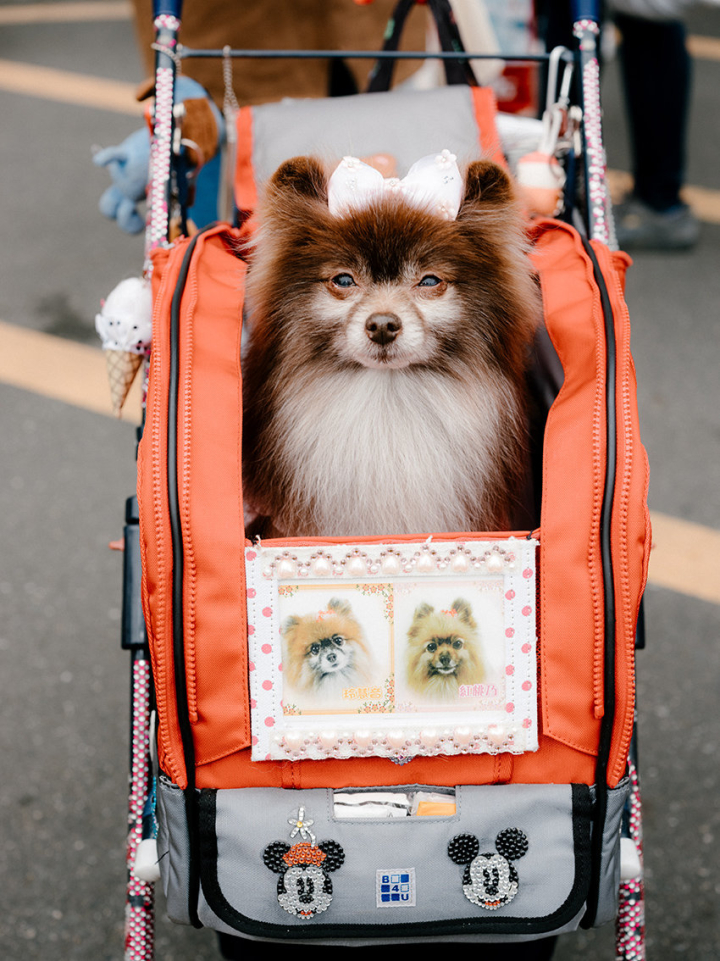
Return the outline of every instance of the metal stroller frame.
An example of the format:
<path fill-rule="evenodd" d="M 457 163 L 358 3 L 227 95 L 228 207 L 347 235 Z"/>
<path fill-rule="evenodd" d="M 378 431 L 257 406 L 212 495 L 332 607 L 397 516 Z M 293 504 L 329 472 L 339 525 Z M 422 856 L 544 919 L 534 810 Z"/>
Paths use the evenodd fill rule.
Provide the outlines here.
<path fill-rule="evenodd" d="M 122 635 L 122 646 L 131 652 L 131 744 L 125 945 L 125 961 L 151 961 L 154 957 L 154 885 L 135 874 L 136 855 L 141 842 L 154 836 L 154 782 L 152 766 L 153 733 L 152 729 L 153 689 L 149 650 L 140 599 L 140 550 L 137 502 L 133 496 L 126 503 Z M 368 59 L 456 60 L 497 59 L 497 55 L 485 55 L 456 50 L 452 52 L 410 52 L 243 50 L 191 50 L 178 45 L 182 0 L 155 0 L 156 60 L 156 81 L 145 255 L 168 242 L 171 210 L 177 202 L 178 183 L 173 160 L 181 151 L 173 102 L 179 60 L 188 57 Z M 574 55 L 564 50 L 559 57 L 566 62 L 574 62 L 582 117 L 580 128 L 584 146 L 579 191 L 584 207 L 580 211 L 573 202 L 573 222 L 586 237 L 616 247 L 607 183 L 601 119 L 600 76 L 597 48 L 600 30 L 599 3 L 594 0 L 575 0 L 573 7 L 573 32 L 578 44 Z M 643 875 L 621 882 L 616 930 L 616 958 L 620 961 L 642 961 L 645 957 Z M 631 840 L 642 859 L 641 805 L 635 746 L 633 742 L 628 771 L 632 787 L 623 822 L 623 835 Z M 548 62 L 549 55 L 502 57 L 507 60 Z M 604 718 L 601 739 L 611 737 L 612 714 Z M 606 678 L 614 677 L 613 657 L 606 658 Z M 613 390 L 611 357 L 608 364 L 608 391 Z M 601 783 L 606 773 L 599 767 L 596 782 Z M 612 629 L 612 611 L 606 611 L 606 622 Z M 605 511 L 611 508 L 612 490 Z"/>

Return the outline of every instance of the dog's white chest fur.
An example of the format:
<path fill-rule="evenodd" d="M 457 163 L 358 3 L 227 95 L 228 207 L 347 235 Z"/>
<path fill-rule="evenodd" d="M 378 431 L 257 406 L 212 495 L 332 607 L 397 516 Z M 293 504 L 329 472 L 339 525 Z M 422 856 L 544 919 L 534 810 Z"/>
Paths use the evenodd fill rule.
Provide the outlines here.
<path fill-rule="evenodd" d="M 432 532 L 470 530 L 496 473 L 496 454 L 508 416 L 517 423 L 517 400 L 506 382 L 485 372 L 482 384 L 468 376 L 459 380 L 426 369 L 374 370 L 362 368 L 331 372 L 301 371 L 294 377 L 292 386 L 281 393 L 274 433 L 284 465 L 284 476 L 292 478 L 288 517 L 278 516 L 278 527 L 290 531 L 294 514 L 299 506 L 305 523 L 321 534 L 343 536 Z"/>

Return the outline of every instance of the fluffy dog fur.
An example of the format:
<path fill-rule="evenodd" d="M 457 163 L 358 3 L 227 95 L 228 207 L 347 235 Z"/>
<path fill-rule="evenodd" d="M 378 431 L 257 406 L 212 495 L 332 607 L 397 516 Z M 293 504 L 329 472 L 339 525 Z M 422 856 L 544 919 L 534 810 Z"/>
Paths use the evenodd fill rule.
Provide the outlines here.
<path fill-rule="evenodd" d="M 244 361 L 244 485 L 249 504 L 264 519 L 249 534 L 348 536 L 496 530 L 513 527 L 527 469 L 525 369 L 540 309 L 539 295 L 527 254 L 525 229 L 506 172 L 489 161 L 476 161 L 467 169 L 464 198 L 455 222 L 403 203 L 381 198 L 366 208 L 338 217 L 328 212 L 326 175 L 316 160 L 300 157 L 282 164 L 269 184 L 248 279 L 249 344 Z"/>
<path fill-rule="evenodd" d="M 425 698 L 436 700 L 457 700 L 459 686 L 479 683 L 483 681 L 485 673 L 481 652 L 477 625 L 468 602 L 458 597 L 452 604 L 450 611 L 437 611 L 427 603 L 422 604 L 415 610 L 412 624 L 408 632 L 406 656 L 406 676 L 409 687 Z"/>
<path fill-rule="evenodd" d="M 283 672 L 287 681 L 295 691 L 311 696 L 311 702 L 340 697 L 344 688 L 352 688 L 370 680 L 371 657 L 361 626 L 353 614 L 350 604 L 341 599 L 333 598 L 328 603 L 328 610 L 299 617 L 289 616 L 282 625 L 283 651 Z"/>

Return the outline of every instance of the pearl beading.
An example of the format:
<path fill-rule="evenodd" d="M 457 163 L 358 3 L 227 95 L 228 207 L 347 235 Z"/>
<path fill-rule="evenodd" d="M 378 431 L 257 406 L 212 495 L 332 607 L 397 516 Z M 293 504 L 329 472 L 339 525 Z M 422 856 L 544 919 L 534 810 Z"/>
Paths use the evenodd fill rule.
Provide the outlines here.
<path fill-rule="evenodd" d="M 356 757 L 382 757 L 397 761 L 407 761 L 416 756 L 452 756 L 464 754 L 524 753 L 518 747 L 519 728 L 515 725 L 506 726 L 489 724 L 485 725 L 427 728 L 418 731 L 395 729 L 382 731 L 360 730 L 289 731 L 275 735 L 272 740 L 271 755 L 290 760 L 311 759 L 318 760 L 333 759 L 348 759 Z"/>
<path fill-rule="evenodd" d="M 461 542 L 446 548 L 426 543 L 419 549 L 410 552 L 398 547 L 382 547 L 366 550 L 357 547 L 341 552 L 320 549 L 304 559 L 296 552 L 288 550 L 277 553 L 271 562 L 262 569 L 263 578 L 286 580 L 301 578 L 310 580 L 329 578 L 361 579 L 377 577 L 396 577 L 405 575 L 464 574 L 472 572 L 482 574 L 498 574 L 504 571 L 515 571 L 517 566 L 516 552 L 504 542 L 493 543 L 480 552 Z"/>
<path fill-rule="evenodd" d="M 138 877 L 133 872 L 138 847 L 142 839 L 142 820 L 150 774 L 150 697 L 152 684 L 150 660 L 139 660 L 133 661 L 132 678 L 132 765 L 129 804 L 129 829 L 126 852 L 128 873 L 126 896 L 125 941 L 125 961 L 145 961 L 153 957 L 155 918 L 154 886 Z"/>
<path fill-rule="evenodd" d="M 578 39 L 581 51 L 587 55 L 582 72 L 584 109 L 585 145 L 587 158 L 588 203 L 591 237 L 614 247 L 615 233 L 607 181 L 607 166 L 602 129 L 602 111 L 600 95 L 600 68 L 596 53 L 600 29 L 595 21 L 582 19 L 574 25 L 574 35 Z"/>

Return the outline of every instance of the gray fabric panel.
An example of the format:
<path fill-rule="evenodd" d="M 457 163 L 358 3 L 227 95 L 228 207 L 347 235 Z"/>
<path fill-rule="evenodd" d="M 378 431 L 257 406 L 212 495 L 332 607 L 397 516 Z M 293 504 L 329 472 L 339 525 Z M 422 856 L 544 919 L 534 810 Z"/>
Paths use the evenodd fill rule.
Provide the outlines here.
<path fill-rule="evenodd" d="M 603 841 L 603 849 L 598 907 L 595 927 L 615 919 L 617 913 L 620 878 L 620 832 L 623 809 L 630 790 L 630 779 L 625 779 L 614 789 L 609 792 L 606 820 Z"/>
<path fill-rule="evenodd" d="M 184 798 L 183 793 L 179 788 L 163 779 L 159 779 L 157 792 L 158 844 L 158 854 L 162 885 L 167 902 L 167 914 L 175 923 L 190 924 L 188 909 L 188 879 L 189 855 Z"/>
<path fill-rule="evenodd" d="M 573 886 L 574 868 L 571 791 L 567 786 L 510 785 L 458 788 L 458 812 L 454 818 L 411 818 L 376 821 L 333 819 L 331 791 L 321 790 L 284 792 L 262 789 L 217 792 L 218 877 L 221 889 L 232 906 L 241 913 L 261 922 L 304 927 L 309 923 L 284 911 L 277 902 L 277 875 L 263 864 L 263 851 L 272 841 L 298 842 L 298 836 L 290 841 L 291 821 L 303 805 L 318 843 L 330 838 L 343 845 L 345 864 L 332 874 L 333 898 L 328 910 L 318 917 L 318 921 L 369 924 L 403 923 L 483 916 L 539 918 L 552 913 L 565 902 Z M 522 829 L 530 840 L 527 854 L 515 862 L 521 885 L 515 898 L 496 912 L 489 912 L 469 902 L 462 891 L 463 867 L 450 860 L 447 853 L 448 842 L 460 832 L 478 835 L 481 852 L 493 853 L 498 832 L 511 827 Z M 376 908 L 376 870 L 414 868 L 416 874 L 417 906 Z"/>
<path fill-rule="evenodd" d="M 446 148 L 455 153 L 460 164 L 479 158 L 488 144 L 478 145 L 478 136 L 470 90 L 463 86 L 451 86 L 428 91 L 401 91 L 317 100 L 290 100 L 253 107 L 253 164 L 258 184 L 270 176 L 282 162 L 294 156 L 312 154 L 329 163 L 337 163 L 344 155 L 365 156 L 375 153 L 389 153 L 396 157 L 399 176 L 403 176 L 417 159 Z"/>

